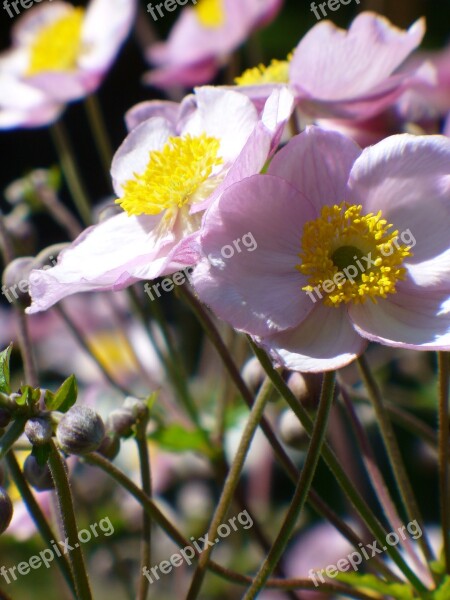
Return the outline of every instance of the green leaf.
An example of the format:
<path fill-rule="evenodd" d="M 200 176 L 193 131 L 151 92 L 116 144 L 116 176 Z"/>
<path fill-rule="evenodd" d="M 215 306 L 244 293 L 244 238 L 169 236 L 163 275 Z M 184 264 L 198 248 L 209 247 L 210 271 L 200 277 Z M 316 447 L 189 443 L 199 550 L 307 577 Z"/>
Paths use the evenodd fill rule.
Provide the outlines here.
<path fill-rule="evenodd" d="M 21 396 L 15 400 L 18 405 L 23 406 L 27 405 L 31 407 L 39 401 L 41 394 L 40 388 L 35 389 L 28 385 L 26 385 L 21 387 L 20 392 L 21 392 Z"/>
<path fill-rule="evenodd" d="M 438 589 L 433 592 L 431 598 L 434 600 L 448 600 L 450 597 L 450 578 L 448 575 L 443 583 Z"/>
<path fill-rule="evenodd" d="M 210 455 L 211 451 L 205 443 L 204 438 L 201 433 L 197 431 L 187 430 L 182 426 L 178 424 L 172 424 L 172 425 L 161 427 L 149 435 L 148 438 L 157 442 L 160 447 L 170 452 L 179 453 L 189 451 L 199 452 L 206 455 Z"/>
<path fill-rule="evenodd" d="M 46 407 L 49 411 L 56 410 L 62 412 L 66 412 L 75 404 L 78 393 L 77 383 L 74 375 L 71 375 L 60 387 L 54 394 L 50 391 L 46 391 L 44 399 Z"/>
<path fill-rule="evenodd" d="M 12 342 L 4 351 L 0 352 L 0 392 L 4 393 L 9 394 L 11 393 L 10 382 L 10 368 L 9 363 L 13 345 Z"/>
<path fill-rule="evenodd" d="M 372 591 L 379 592 L 384 597 L 389 597 L 396 600 L 414 600 L 414 592 L 408 584 L 392 583 L 385 582 L 374 575 L 369 574 L 347 573 L 339 573 L 337 579 L 344 583 L 348 583 L 351 587 L 360 591 Z"/>
<path fill-rule="evenodd" d="M 43 445 L 34 445 L 32 449 L 32 454 L 36 459 L 40 467 L 42 467 L 46 464 L 52 447 L 48 444 Z"/>

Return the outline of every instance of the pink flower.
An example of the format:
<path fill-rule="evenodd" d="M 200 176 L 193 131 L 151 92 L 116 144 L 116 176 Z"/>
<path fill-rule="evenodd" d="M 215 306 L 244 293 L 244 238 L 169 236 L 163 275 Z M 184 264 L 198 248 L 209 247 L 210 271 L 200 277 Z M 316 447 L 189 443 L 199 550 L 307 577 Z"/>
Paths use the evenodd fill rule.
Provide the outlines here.
<path fill-rule="evenodd" d="M 271 95 L 261 118 L 249 99 L 238 93 L 208 87 L 197 89 L 195 97 L 195 109 L 191 110 L 192 96 L 187 99 L 189 117 L 176 122 L 160 116 L 143 121 L 132 130 L 115 155 L 111 171 L 114 187 L 124 212 L 86 230 L 69 248 L 61 252 L 57 265 L 51 269 L 31 272 L 30 291 L 33 301 L 28 313 L 45 310 L 66 296 L 81 291 L 120 289 L 140 280 L 153 278 L 174 272 L 195 262 L 197 257 L 189 248 L 183 249 L 183 240 L 200 229 L 202 212 L 231 184 L 260 171 L 277 146 L 284 126 L 292 111 L 293 99 L 287 90 Z"/>
<path fill-rule="evenodd" d="M 115 58 L 132 25 L 135 11 L 135 0 L 92 0 L 86 11 L 65 2 L 45 3 L 29 10 L 12 29 L 13 44 L 11 49 L 3 53 L 0 58 L 0 128 L 29 127 L 49 124 L 57 118 L 67 102 L 82 98 L 97 89 Z"/>
<path fill-rule="evenodd" d="M 450 222 L 450 140 L 442 136 L 393 136 L 363 151 L 353 142 L 339 134 L 312 127 L 294 138 L 274 157 L 267 174 L 251 177 L 228 189 L 206 215 L 200 240 L 204 257 L 193 273 L 193 282 L 200 297 L 220 317 L 253 336 L 267 349 L 278 363 L 294 370 L 313 372 L 343 367 L 363 352 L 369 340 L 392 346 L 423 350 L 450 349 L 450 251 L 448 237 Z M 257 251 L 237 253 L 226 261 L 221 250 L 228 244 L 250 231 L 258 245 Z"/>
<path fill-rule="evenodd" d="M 181 85 L 189 87 L 210 82 L 232 52 L 246 40 L 252 31 L 273 19 L 281 7 L 283 0 L 198 0 L 195 7 L 185 7 L 166 42 L 153 45 L 148 52 L 148 60 L 157 67 L 146 75 L 146 83 L 163 88 L 173 85 Z"/>
<path fill-rule="evenodd" d="M 348 31 L 342 30 L 329 21 L 324 21 L 314 26 L 303 38 L 287 61 L 273 61 L 269 67 L 260 66 L 249 70 L 236 80 L 244 93 L 248 94 L 258 106 L 275 87 L 289 85 L 296 97 L 299 108 L 305 114 L 311 117 L 354 119 L 365 119 L 380 112 L 395 101 L 414 80 L 414 74 L 410 72 L 398 73 L 397 70 L 410 53 L 421 43 L 425 30 L 425 22 L 421 18 L 406 31 L 396 28 L 385 18 L 370 12 L 363 12 L 354 19 Z"/>

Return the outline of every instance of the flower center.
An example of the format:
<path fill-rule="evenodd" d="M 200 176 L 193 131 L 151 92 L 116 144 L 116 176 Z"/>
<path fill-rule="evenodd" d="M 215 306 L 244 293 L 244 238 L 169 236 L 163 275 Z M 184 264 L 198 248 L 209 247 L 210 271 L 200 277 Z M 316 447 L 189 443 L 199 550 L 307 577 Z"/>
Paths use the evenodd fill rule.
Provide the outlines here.
<path fill-rule="evenodd" d="M 145 170 L 141 175 L 135 174 L 135 178 L 125 183 L 123 197 L 115 201 L 130 215 L 139 215 L 143 214 L 156 215 L 167 209 L 177 209 L 194 200 L 193 196 L 213 173 L 213 169 L 224 162 L 219 155 L 220 141 L 213 137 L 209 137 L 205 134 L 195 137 L 188 134 L 182 137 L 171 137 L 161 150 L 151 152 L 149 161 Z"/>
<path fill-rule="evenodd" d="M 195 7 L 198 19 L 203 26 L 209 28 L 217 28 L 223 25 L 225 21 L 225 13 L 223 4 L 223 0 L 199 0 Z"/>
<path fill-rule="evenodd" d="M 282 61 L 274 59 L 271 62 L 267 67 L 262 64 L 244 71 L 241 76 L 235 78 L 236 85 L 240 86 L 261 85 L 267 83 L 289 83 L 289 72 L 290 62 L 292 58 L 292 53 L 287 58 L 287 60 Z"/>
<path fill-rule="evenodd" d="M 27 76 L 31 76 L 50 71 L 57 71 L 61 72 L 70 71 L 75 68 L 81 47 L 81 35 L 84 16 L 85 12 L 83 8 L 74 8 L 68 14 L 45 27 L 38 33 L 31 46 L 31 52 L 30 61 L 27 72 Z"/>
<path fill-rule="evenodd" d="M 412 256 L 411 247 L 401 243 L 397 230 L 391 230 L 393 226 L 382 218 L 382 213 L 361 215 L 362 207 L 344 202 L 339 205 L 325 206 L 316 220 L 307 222 L 304 227 L 299 256 L 301 262 L 296 268 L 308 278 L 308 284 L 301 289 L 311 295 L 316 294 L 328 306 L 338 306 L 343 302 L 365 303 L 368 298 L 376 303 L 378 297 L 386 298 L 388 294 L 396 294 L 396 283 L 405 278 L 406 269 L 401 266 L 406 257 Z"/>

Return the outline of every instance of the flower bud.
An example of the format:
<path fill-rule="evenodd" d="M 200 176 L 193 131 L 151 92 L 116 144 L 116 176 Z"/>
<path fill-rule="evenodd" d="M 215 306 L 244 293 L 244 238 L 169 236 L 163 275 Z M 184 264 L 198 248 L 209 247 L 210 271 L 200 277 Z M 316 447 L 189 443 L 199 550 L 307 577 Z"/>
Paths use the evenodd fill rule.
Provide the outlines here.
<path fill-rule="evenodd" d="M 38 491 L 45 491 L 54 489 L 54 484 L 48 464 L 41 466 L 33 455 L 30 454 L 26 459 L 24 465 L 24 475 L 29 484 Z"/>
<path fill-rule="evenodd" d="M 47 269 L 52 267 L 56 265 L 58 256 L 60 252 L 70 245 L 67 243 L 58 243 L 45 248 L 33 259 L 32 269 Z"/>
<path fill-rule="evenodd" d="M 68 454 L 83 455 L 95 451 L 100 445 L 103 440 L 105 433 L 105 428 L 101 417 L 94 411 L 90 408 L 85 406 L 74 406 L 62 417 L 57 427 L 56 432 L 57 439 L 62 450 Z"/>
<path fill-rule="evenodd" d="M 305 450 L 307 447 L 309 438 L 298 418 L 292 410 L 289 409 L 284 411 L 279 420 L 278 427 L 281 437 L 285 444 L 297 450 Z"/>
<path fill-rule="evenodd" d="M 116 434 L 120 437 L 129 437 L 132 433 L 132 426 L 136 424 L 136 419 L 133 415 L 132 410 L 130 409 L 121 408 L 113 411 L 109 415 L 107 421 L 107 430 L 112 432 Z"/>
<path fill-rule="evenodd" d="M 100 454 L 106 458 L 111 461 L 119 454 L 121 445 L 119 437 L 113 433 L 106 435 L 97 451 Z"/>
<path fill-rule="evenodd" d="M 301 403 L 307 408 L 316 408 L 318 404 L 320 396 L 322 377 L 320 374 L 310 373 L 303 374 L 298 372 L 294 372 L 290 374 L 287 382 L 288 386 L 299 401 Z"/>
<path fill-rule="evenodd" d="M 241 371 L 242 377 L 246 384 L 253 393 L 255 393 L 261 385 L 265 377 L 265 373 L 259 361 L 256 357 L 252 357 L 246 362 Z"/>
<path fill-rule="evenodd" d="M 123 409 L 131 411 L 131 413 L 136 421 L 144 421 L 148 420 L 149 414 L 148 406 L 144 400 L 138 399 L 130 396 L 126 398 L 123 405 Z"/>
<path fill-rule="evenodd" d="M 2 534 L 8 527 L 11 521 L 13 514 L 13 506 L 9 496 L 4 488 L 0 486 L 0 534 Z"/>
<path fill-rule="evenodd" d="M 32 267 L 33 261 L 33 257 L 21 257 L 10 262 L 4 270 L 2 280 L 2 293 L 10 303 L 17 303 L 25 307 L 27 307 L 30 303 L 30 297 L 28 293 L 29 285 L 29 277 Z"/>
<path fill-rule="evenodd" d="M 50 442 L 53 434 L 52 426 L 49 420 L 42 418 L 33 418 L 28 420 L 25 426 L 25 433 L 29 440 L 32 445 L 41 445 L 46 444 Z"/>

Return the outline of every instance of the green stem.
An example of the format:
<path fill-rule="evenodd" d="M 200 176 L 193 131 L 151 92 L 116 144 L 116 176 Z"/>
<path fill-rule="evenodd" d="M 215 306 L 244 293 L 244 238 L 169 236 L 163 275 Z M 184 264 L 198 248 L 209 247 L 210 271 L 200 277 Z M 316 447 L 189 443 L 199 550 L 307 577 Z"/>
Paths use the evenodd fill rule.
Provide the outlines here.
<path fill-rule="evenodd" d="M 82 218 L 85 225 L 92 225 L 91 209 L 87 194 L 79 174 L 79 169 L 75 159 L 75 155 L 65 127 L 61 120 L 51 126 L 50 130 L 54 144 L 58 154 L 61 166 L 63 172 L 69 189 L 79 213 Z"/>
<path fill-rule="evenodd" d="M 112 148 L 97 96 L 92 94 L 85 99 L 85 106 L 88 120 L 93 132 L 94 138 L 102 163 L 103 167 L 109 183 L 110 183 L 110 176 L 109 176 L 113 154 Z"/>
<path fill-rule="evenodd" d="M 370 370 L 366 357 L 362 356 L 358 358 L 358 363 L 363 381 L 366 387 L 375 412 L 385 448 L 395 477 L 396 483 L 406 510 L 407 516 L 410 521 L 417 521 L 422 530 L 423 534 L 419 539 L 419 543 L 423 553 L 428 562 L 434 561 L 434 555 L 426 534 L 422 516 L 406 471 L 390 418 L 385 408 L 380 390 Z"/>
<path fill-rule="evenodd" d="M 376 541 L 383 547 L 387 533 L 377 518 L 347 476 L 329 445 L 325 443 L 323 447 L 322 456 L 329 469 L 357 511 L 373 534 Z M 274 369 L 270 360 L 264 351 L 260 348 L 249 338 L 249 342 L 255 354 L 261 363 L 266 373 L 271 379 L 275 387 L 284 398 L 297 416 L 308 434 L 312 436 L 313 425 L 310 416 L 288 387 L 278 372 Z M 414 587 L 421 593 L 426 593 L 427 589 L 407 564 L 395 546 L 388 546 L 387 553 Z"/>
<path fill-rule="evenodd" d="M 13 452 L 9 452 L 5 458 L 8 468 L 8 470 L 35 524 L 37 529 L 48 548 L 56 538 L 39 505 L 35 499 L 22 472 L 15 456 Z M 56 556 L 57 563 L 68 585 L 75 597 L 75 586 L 70 566 L 65 555 Z"/>
<path fill-rule="evenodd" d="M 234 459 L 232 463 L 224 485 L 222 493 L 212 519 L 208 532 L 208 539 L 215 540 L 217 535 L 217 530 L 225 518 L 232 502 L 247 455 L 267 403 L 271 395 L 272 388 L 270 380 L 267 379 L 263 384 L 256 398 L 248 419 Z M 185 600 L 193 600 L 198 597 L 202 585 L 212 548 L 208 546 L 202 552 L 187 595 Z"/>
<path fill-rule="evenodd" d="M 325 438 L 329 415 L 334 395 L 335 377 L 335 372 L 329 372 L 324 374 L 321 396 L 311 439 L 303 469 L 290 506 L 279 533 L 269 553 L 258 572 L 252 584 L 246 594 L 243 600 L 253 600 L 263 588 L 267 580 L 281 558 L 291 537 L 300 514 L 305 504 L 317 467 Z"/>
<path fill-rule="evenodd" d="M 79 600 L 92 600 L 92 596 L 87 573 L 81 548 L 78 539 L 78 533 L 72 496 L 66 469 L 65 463 L 59 451 L 52 440 L 50 453 L 48 461 L 57 494 L 60 512 L 64 533 L 72 549 L 69 554 L 76 590 L 77 596 Z"/>
<path fill-rule="evenodd" d="M 24 432 L 25 425 L 28 419 L 28 416 L 18 416 L 14 421 L 9 427 L 5 434 L 0 438 L 0 461 L 7 455 L 14 445 Z"/>
<path fill-rule="evenodd" d="M 450 353 L 438 352 L 439 374 L 439 463 L 440 485 L 441 513 L 442 524 L 444 543 L 444 553 L 446 569 L 446 573 L 450 575 L 450 492 L 449 469 L 448 461 L 450 457 L 449 446 L 449 387 L 450 365 Z"/>
<path fill-rule="evenodd" d="M 151 566 L 151 544 L 152 522 L 150 515 L 144 509 L 143 514 L 142 532 L 141 551 L 141 566 L 139 574 L 138 590 L 137 595 L 137 600 L 146 600 L 148 593 L 150 583 L 148 579 L 142 576 L 143 568 Z M 140 427 L 140 431 L 136 434 L 136 440 L 139 456 L 140 471 L 142 484 L 142 488 L 147 497 L 151 497 L 152 493 L 151 468 L 147 438 L 146 437 L 146 427 Z"/>

